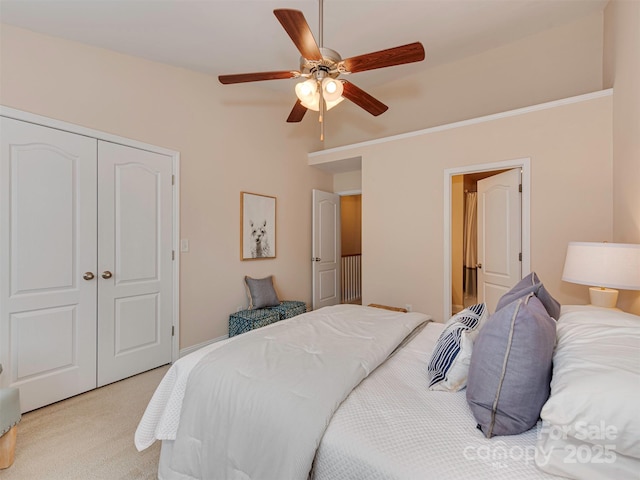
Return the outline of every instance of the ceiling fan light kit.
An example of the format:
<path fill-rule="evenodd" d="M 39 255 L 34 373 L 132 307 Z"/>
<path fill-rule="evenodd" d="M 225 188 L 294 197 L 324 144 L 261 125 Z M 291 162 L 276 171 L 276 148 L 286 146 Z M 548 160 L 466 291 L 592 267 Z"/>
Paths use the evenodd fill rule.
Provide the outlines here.
<path fill-rule="evenodd" d="M 327 102 L 331 102 L 336 101 L 343 98 L 342 96 L 344 89 L 342 82 L 338 80 L 330 78 L 324 78 L 322 82 L 322 89 L 324 98 Z"/>
<path fill-rule="evenodd" d="M 322 96 L 324 100 L 326 110 L 329 110 L 343 101 L 342 93 L 344 89 L 341 81 L 326 77 L 320 81 L 313 79 L 308 79 L 295 85 L 295 92 L 302 105 L 309 110 L 319 111 L 320 105 L 320 91 L 322 91 Z"/>
<path fill-rule="evenodd" d="M 301 11 L 288 9 L 275 9 L 274 14 L 290 37 L 300 53 L 300 71 L 278 71 L 225 75 L 219 75 L 219 81 L 223 84 L 229 84 L 278 79 L 304 78 L 294 86 L 298 98 L 286 122 L 300 122 L 307 110 L 318 111 L 321 125 L 321 140 L 324 140 L 323 127 L 323 111 L 329 110 L 340 103 L 346 98 L 375 116 L 385 113 L 388 107 L 352 83 L 338 78 L 342 74 L 346 74 L 422 61 L 425 57 L 424 47 L 419 42 L 349 58 L 343 60 L 337 51 L 322 47 L 323 1 L 319 0 L 320 14 L 320 46 L 316 41 Z"/>

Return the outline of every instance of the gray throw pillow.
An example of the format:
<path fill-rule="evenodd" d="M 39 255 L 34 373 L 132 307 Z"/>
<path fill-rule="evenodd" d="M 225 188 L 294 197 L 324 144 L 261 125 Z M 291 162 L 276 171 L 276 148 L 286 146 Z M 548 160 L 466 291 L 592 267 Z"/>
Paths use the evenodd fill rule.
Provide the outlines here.
<path fill-rule="evenodd" d="M 271 276 L 259 279 L 255 279 L 245 275 L 245 282 L 248 298 L 249 296 L 249 309 L 255 309 L 276 306 L 280 305 L 280 302 L 273 286 L 273 276 Z"/>
<path fill-rule="evenodd" d="M 556 323 L 549 315 L 539 299 L 532 293 L 504 307 L 489 317 L 475 340 L 468 377 L 466 398 L 480 429 L 487 438 L 498 435 L 512 435 L 527 431 L 536 424 L 543 406 L 549 396 L 553 354 L 556 336 Z"/>
<path fill-rule="evenodd" d="M 540 300 L 548 313 L 553 319 L 558 320 L 560 313 L 560 303 L 552 297 L 550 293 L 547 291 L 535 272 L 532 272 L 521 280 L 500 298 L 496 307 L 496 312 L 505 306 L 522 297 L 524 297 L 532 293 Z"/>

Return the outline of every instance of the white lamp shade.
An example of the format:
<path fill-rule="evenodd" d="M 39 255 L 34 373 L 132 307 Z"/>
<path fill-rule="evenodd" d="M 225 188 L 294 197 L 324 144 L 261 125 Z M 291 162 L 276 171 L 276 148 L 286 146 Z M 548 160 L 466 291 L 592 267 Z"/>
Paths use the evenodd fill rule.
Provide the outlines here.
<path fill-rule="evenodd" d="M 325 103 L 327 111 L 331 109 L 340 103 L 344 100 L 344 97 L 341 96 L 335 100 L 330 101 L 326 99 L 325 98 Z"/>
<path fill-rule="evenodd" d="M 562 280 L 572 283 L 626 290 L 640 290 L 640 244 L 603 243 L 579 242 L 570 242 L 567 251 Z"/>
<path fill-rule="evenodd" d="M 302 102 L 308 102 L 312 101 L 313 97 L 317 95 L 318 88 L 317 83 L 314 79 L 309 79 L 302 82 L 297 83 L 295 87 L 295 91 L 296 95 L 300 100 Z"/>
<path fill-rule="evenodd" d="M 321 84 L 321 88 L 322 92 L 319 91 L 319 82 L 314 79 L 308 79 L 302 82 L 297 83 L 295 87 L 295 92 L 302 105 L 309 110 L 319 111 L 320 95 L 322 93 L 325 103 L 326 110 L 329 110 L 343 101 L 345 97 L 342 97 L 343 89 L 343 83 L 332 78 L 324 78 Z"/>
<path fill-rule="evenodd" d="M 301 104 L 306 108 L 310 110 L 317 111 L 319 111 L 319 103 L 320 93 L 316 91 L 313 95 L 307 98 L 303 99 L 301 99 Z"/>
<path fill-rule="evenodd" d="M 317 93 L 309 100 L 301 101 L 301 104 L 306 108 L 315 111 L 319 111 L 319 93 Z M 336 100 L 332 101 L 325 101 L 325 106 L 326 110 L 329 110 L 337 105 L 343 101 L 345 97 L 341 97 Z"/>
<path fill-rule="evenodd" d="M 342 97 L 343 91 L 343 86 L 342 82 L 333 78 L 327 77 L 322 80 L 322 90 L 324 99 L 327 103 L 335 101 Z"/>

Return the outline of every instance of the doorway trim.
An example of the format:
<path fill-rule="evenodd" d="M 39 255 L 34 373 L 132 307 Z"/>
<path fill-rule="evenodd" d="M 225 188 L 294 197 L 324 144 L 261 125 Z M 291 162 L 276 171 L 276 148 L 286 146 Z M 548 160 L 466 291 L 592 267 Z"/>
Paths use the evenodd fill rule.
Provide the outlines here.
<path fill-rule="evenodd" d="M 521 277 L 524 277 L 530 273 L 530 207 L 531 176 L 530 157 L 522 158 L 492 163 L 471 165 L 444 170 L 444 274 L 444 312 L 443 321 L 446 322 L 452 315 L 452 296 L 451 247 L 452 238 L 451 233 L 451 184 L 453 176 L 497 170 L 503 170 L 517 168 L 521 168 L 522 193 L 521 204 L 522 214 L 521 218 L 522 228 L 521 246 L 522 250 Z"/>

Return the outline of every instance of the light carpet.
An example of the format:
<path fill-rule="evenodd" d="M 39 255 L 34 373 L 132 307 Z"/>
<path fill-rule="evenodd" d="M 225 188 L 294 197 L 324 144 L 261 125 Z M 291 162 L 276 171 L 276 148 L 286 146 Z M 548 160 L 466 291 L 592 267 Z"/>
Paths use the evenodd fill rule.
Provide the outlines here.
<path fill-rule="evenodd" d="M 18 428 L 15 462 L 12 467 L 0 471 L 0 479 L 5 480 L 129 480 L 156 479 L 160 447 L 159 441 L 141 453 L 134 447 L 134 432 L 148 402 L 169 366 L 164 366 L 24 414 Z"/>

